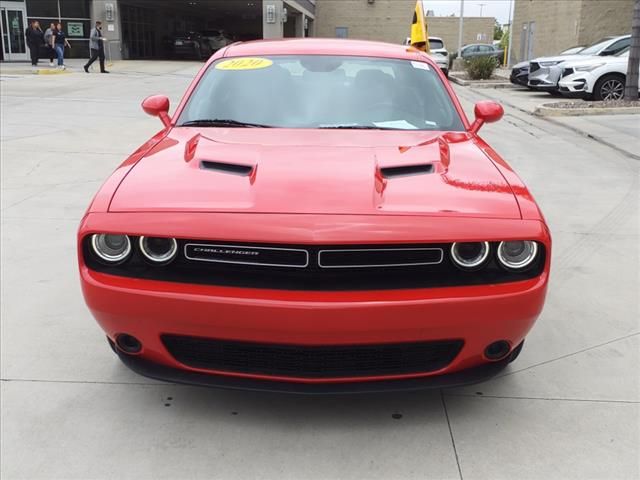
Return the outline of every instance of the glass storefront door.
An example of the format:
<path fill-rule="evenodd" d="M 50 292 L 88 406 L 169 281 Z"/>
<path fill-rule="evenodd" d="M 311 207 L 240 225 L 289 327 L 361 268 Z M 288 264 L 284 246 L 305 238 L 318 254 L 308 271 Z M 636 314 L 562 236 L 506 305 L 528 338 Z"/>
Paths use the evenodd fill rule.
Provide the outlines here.
<path fill-rule="evenodd" d="M 26 9 L 24 5 L 16 2 L 0 2 L 0 21 L 2 57 L 3 60 L 27 60 L 28 57 L 25 34 L 26 24 Z"/>

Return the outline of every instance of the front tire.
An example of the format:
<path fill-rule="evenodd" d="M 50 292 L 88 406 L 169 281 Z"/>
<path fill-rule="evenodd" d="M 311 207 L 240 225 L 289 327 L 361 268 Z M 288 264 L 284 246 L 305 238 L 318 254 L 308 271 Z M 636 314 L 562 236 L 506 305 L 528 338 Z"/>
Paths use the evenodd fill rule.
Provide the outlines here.
<path fill-rule="evenodd" d="M 597 101 L 608 100 L 619 100 L 624 97 L 625 83 L 625 76 L 620 74 L 607 74 L 602 77 L 596 82 L 593 93 L 593 99 Z"/>

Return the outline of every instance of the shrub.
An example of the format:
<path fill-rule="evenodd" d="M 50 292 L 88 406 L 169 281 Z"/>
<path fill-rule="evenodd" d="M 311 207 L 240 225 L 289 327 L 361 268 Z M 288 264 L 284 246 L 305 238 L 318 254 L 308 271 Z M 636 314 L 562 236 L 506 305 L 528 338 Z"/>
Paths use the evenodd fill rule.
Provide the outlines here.
<path fill-rule="evenodd" d="M 469 59 L 465 63 L 465 69 L 470 79 L 475 80 L 481 80 L 490 79 L 498 63 L 494 57 L 477 57 Z"/>

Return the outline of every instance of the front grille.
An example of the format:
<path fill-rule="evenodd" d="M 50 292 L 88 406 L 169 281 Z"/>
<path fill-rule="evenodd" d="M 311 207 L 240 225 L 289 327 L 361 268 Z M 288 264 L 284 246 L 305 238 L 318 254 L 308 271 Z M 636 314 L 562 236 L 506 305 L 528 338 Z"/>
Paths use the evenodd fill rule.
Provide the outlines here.
<path fill-rule="evenodd" d="M 172 335 L 163 335 L 162 340 L 166 348 L 177 361 L 189 367 L 226 372 L 307 378 L 329 378 L 396 375 L 437 371 L 449 365 L 460 351 L 463 345 L 463 340 L 454 340 L 371 345 L 317 346 L 306 346 L 254 343 Z"/>
<path fill-rule="evenodd" d="M 537 71 L 540 67 L 539 63 L 535 62 L 530 62 L 530 66 L 529 69 L 530 73 Z"/>
<path fill-rule="evenodd" d="M 495 256 L 497 242 L 491 242 L 493 255 L 481 270 L 468 271 L 457 268 L 450 257 L 450 244 L 341 245 L 315 245 L 243 244 L 189 240 L 178 240 L 180 254 L 167 265 L 151 265 L 139 251 L 137 237 L 131 237 L 134 252 L 125 263 L 114 265 L 103 264 L 92 252 L 88 235 L 82 244 L 86 265 L 93 270 L 119 276 L 184 283 L 268 289 L 323 291 L 384 290 L 506 283 L 537 277 L 544 269 L 545 255 L 544 247 L 540 245 L 540 255 L 531 267 L 522 272 L 508 271 L 500 267 Z"/>
<path fill-rule="evenodd" d="M 574 69 L 572 68 L 564 68 L 562 71 L 562 75 L 560 76 L 564 77 L 568 76 L 574 73 Z"/>

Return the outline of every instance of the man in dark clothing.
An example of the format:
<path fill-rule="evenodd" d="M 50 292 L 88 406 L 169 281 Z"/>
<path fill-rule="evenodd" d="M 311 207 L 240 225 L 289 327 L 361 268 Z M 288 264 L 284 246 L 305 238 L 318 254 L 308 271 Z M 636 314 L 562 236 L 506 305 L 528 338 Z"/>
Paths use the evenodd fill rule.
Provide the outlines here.
<path fill-rule="evenodd" d="M 84 67 L 85 72 L 89 74 L 89 67 L 94 63 L 96 59 L 99 59 L 101 73 L 110 73 L 105 68 L 104 38 L 102 37 L 101 22 L 97 21 L 94 28 L 91 30 L 90 37 L 90 46 L 91 56 L 88 62 Z"/>
<path fill-rule="evenodd" d="M 39 52 L 40 47 L 44 44 L 44 35 L 41 29 L 38 21 L 33 21 L 27 29 L 25 34 L 28 47 L 30 51 L 31 62 L 33 66 L 37 66 L 38 62 Z"/>

